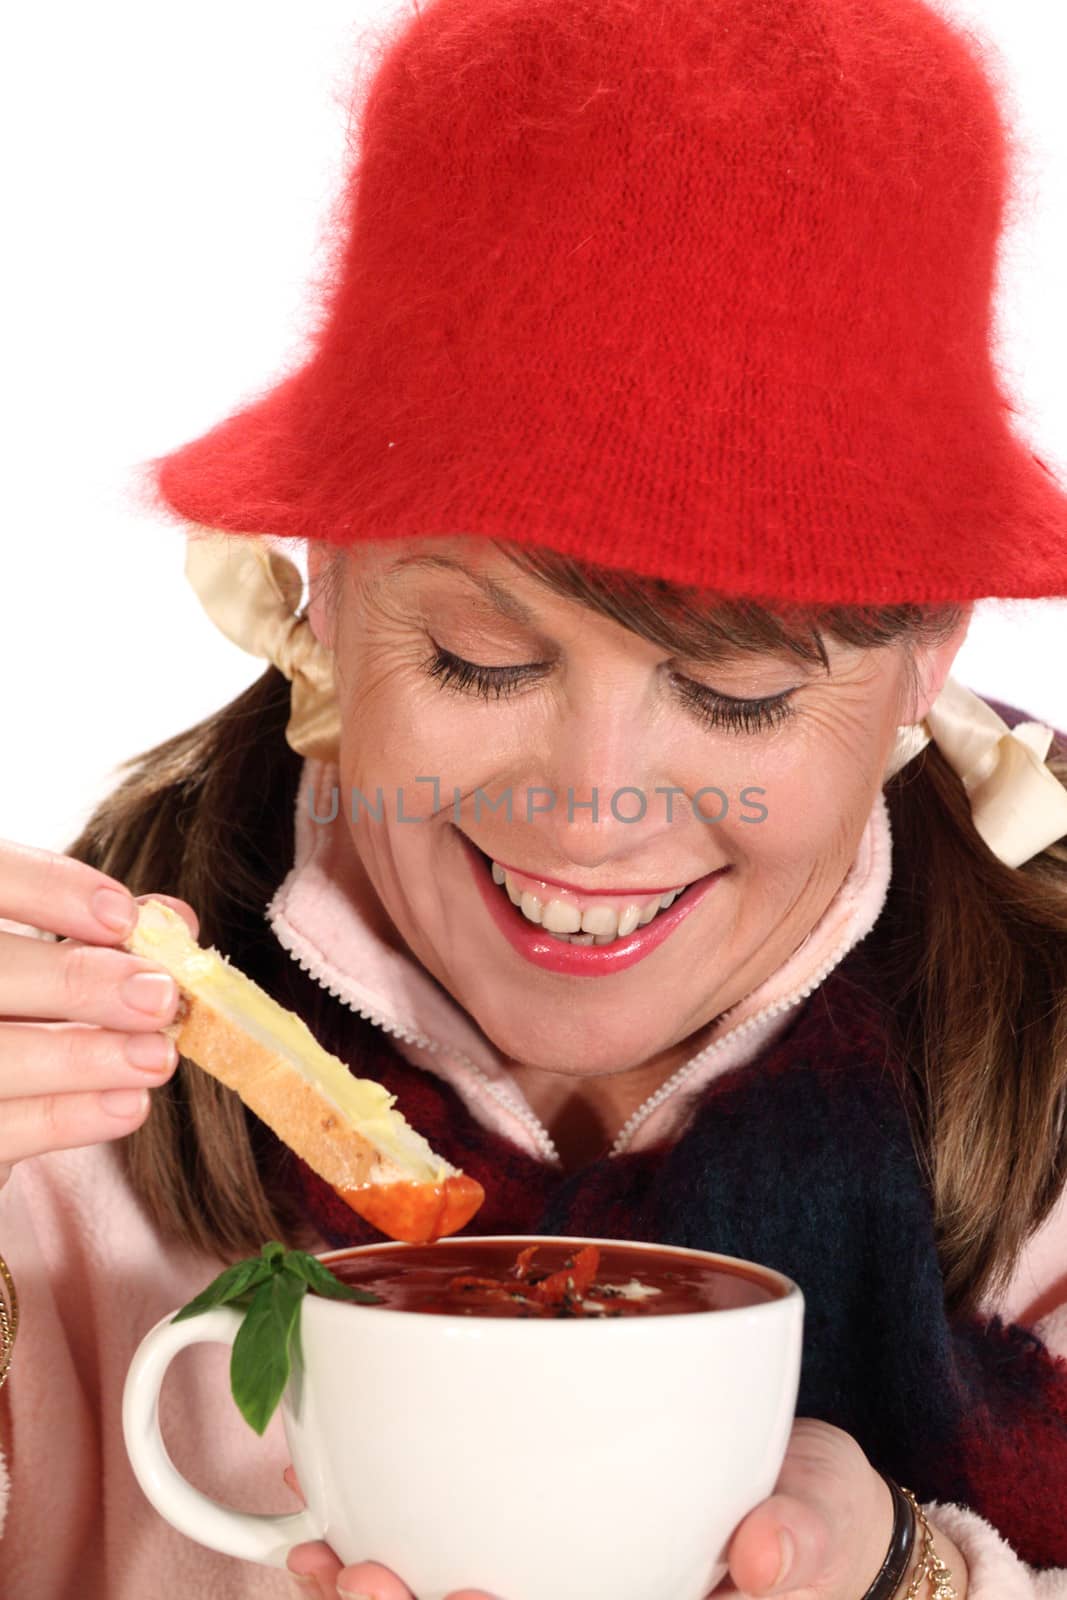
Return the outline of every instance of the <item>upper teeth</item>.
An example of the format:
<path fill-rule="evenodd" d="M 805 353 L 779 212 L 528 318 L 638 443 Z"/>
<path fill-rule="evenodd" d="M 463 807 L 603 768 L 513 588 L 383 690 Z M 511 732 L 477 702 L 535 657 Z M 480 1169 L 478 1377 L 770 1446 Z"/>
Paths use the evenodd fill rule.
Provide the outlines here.
<path fill-rule="evenodd" d="M 615 905 L 603 900 L 585 899 L 569 891 L 549 897 L 521 887 L 515 876 L 494 860 L 491 865 L 493 882 L 504 887 L 513 904 L 519 906 L 524 916 L 554 934 L 576 936 L 575 942 L 603 944 L 628 934 L 651 921 L 658 911 L 669 907 L 685 885 L 657 896 L 624 900 Z"/>

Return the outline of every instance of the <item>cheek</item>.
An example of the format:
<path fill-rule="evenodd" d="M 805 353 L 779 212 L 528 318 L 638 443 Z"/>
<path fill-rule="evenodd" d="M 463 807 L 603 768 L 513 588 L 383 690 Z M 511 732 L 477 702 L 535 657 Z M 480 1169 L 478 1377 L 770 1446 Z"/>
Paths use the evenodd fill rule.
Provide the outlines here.
<path fill-rule="evenodd" d="M 415 784 L 416 776 L 437 776 L 443 785 L 463 780 L 449 775 L 476 744 L 471 735 L 469 710 L 438 688 L 421 667 L 423 656 L 410 645 L 402 649 L 367 651 L 360 660 L 351 661 L 339 693 L 342 714 L 341 773 L 346 782 L 403 788 L 408 798 L 408 811 L 422 810 L 421 792 L 431 793 L 431 785 Z"/>
<path fill-rule="evenodd" d="M 401 790 L 405 815 L 430 816 L 435 808 L 456 822 L 469 811 L 470 797 L 479 789 L 492 797 L 509 788 L 519 795 L 526 783 L 543 783 L 542 743 L 516 708 L 448 692 L 407 666 L 394 672 L 378 674 L 373 685 L 350 697 L 343 711 L 340 768 L 346 794 L 352 784 L 369 793 L 380 785 L 395 805 L 396 791 Z M 460 795 L 460 817 L 454 814 L 455 793 Z"/>
<path fill-rule="evenodd" d="M 748 801 L 741 800 L 738 815 L 756 816 L 761 808 L 767 813 L 760 821 L 738 822 L 729 829 L 730 848 L 743 860 L 788 878 L 821 870 L 832 872 L 851 861 L 868 818 L 878 788 L 876 759 L 831 738 L 818 741 L 818 751 L 783 742 L 752 757 L 733 791 L 740 797 L 748 790 Z"/>

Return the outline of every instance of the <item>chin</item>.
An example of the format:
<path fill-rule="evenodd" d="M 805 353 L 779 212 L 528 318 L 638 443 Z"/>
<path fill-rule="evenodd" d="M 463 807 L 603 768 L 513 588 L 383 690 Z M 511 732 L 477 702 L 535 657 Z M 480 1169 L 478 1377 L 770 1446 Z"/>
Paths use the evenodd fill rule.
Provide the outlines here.
<path fill-rule="evenodd" d="M 581 1035 L 572 1033 L 564 1037 L 533 1034 L 526 1027 L 497 1026 L 494 1018 L 484 1016 L 472 1010 L 471 1014 L 490 1040 L 503 1055 L 534 1070 L 550 1072 L 577 1079 L 582 1079 L 624 1072 L 646 1060 L 656 1050 L 653 1044 L 633 1059 L 634 1042 L 632 1033 L 619 1043 L 599 1036 L 597 1052 L 591 1052 L 587 1040 Z"/>

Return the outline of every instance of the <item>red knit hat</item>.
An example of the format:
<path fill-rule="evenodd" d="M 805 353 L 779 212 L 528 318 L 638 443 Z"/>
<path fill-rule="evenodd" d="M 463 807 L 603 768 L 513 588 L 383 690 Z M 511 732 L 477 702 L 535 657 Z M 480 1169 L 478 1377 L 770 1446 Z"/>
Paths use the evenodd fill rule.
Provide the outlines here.
<path fill-rule="evenodd" d="M 1013 405 L 992 365 L 992 321 L 998 240 L 1015 194 L 1001 70 L 992 49 L 917 0 L 433 0 L 418 14 L 389 23 L 364 105 L 332 275 L 308 360 L 257 402 L 151 466 L 161 503 L 184 519 L 224 531 L 302 537 L 343 545 L 371 539 L 470 533 L 540 545 L 606 566 L 761 599 L 880 604 L 1067 594 L 1067 493 L 1010 428 Z"/>

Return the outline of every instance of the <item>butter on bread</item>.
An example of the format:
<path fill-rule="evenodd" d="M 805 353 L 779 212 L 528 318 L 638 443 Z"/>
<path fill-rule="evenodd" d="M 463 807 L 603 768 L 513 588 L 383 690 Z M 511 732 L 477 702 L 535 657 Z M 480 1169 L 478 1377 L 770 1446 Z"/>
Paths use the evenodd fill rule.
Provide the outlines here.
<path fill-rule="evenodd" d="M 423 1243 L 457 1231 L 474 1215 L 485 1196 L 481 1186 L 438 1156 L 394 1107 L 396 1099 L 378 1082 L 353 1076 L 346 1064 L 323 1048 L 300 1017 L 282 1006 L 216 949 L 202 947 L 193 938 L 183 918 L 160 900 L 140 901 L 138 921 L 124 943 L 124 948 L 171 973 L 182 996 L 178 1016 L 165 1031 L 174 1039 L 180 1053 L 225 1084 L 356 1211 L 389 1237 Z"/>

